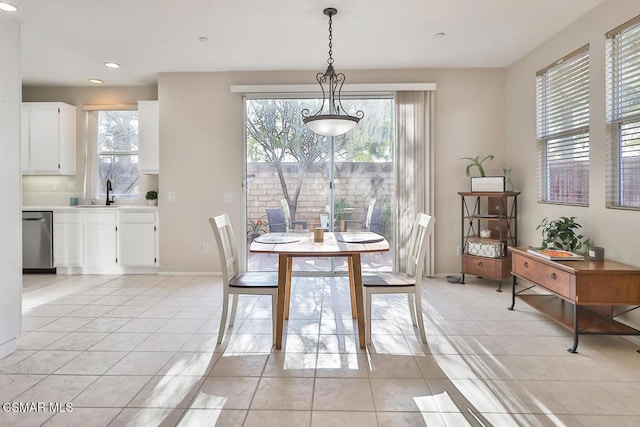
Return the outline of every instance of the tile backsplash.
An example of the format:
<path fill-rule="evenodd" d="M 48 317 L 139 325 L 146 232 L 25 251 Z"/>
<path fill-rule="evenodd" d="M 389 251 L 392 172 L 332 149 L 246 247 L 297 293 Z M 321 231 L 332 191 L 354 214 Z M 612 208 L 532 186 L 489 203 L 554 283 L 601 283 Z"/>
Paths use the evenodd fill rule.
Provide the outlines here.
<path fill-rule="evenodd" d="M 66 206 L 70 204 L 70 197 L 77 197 L 79 200 L 79 204 L 90 204 L 91 200 L 84 199 L 83 189 L 84 185 L 82 181 L 76 176 L 22 176 L 22 204 L 25 206 Z M 140 175 L 139 195 L 137 199 L 120 200 L 116 199 L 116 203 L 121 204 L 146 204 L 144 197 L 147 190 L 158 189 L 158 175 Z"/>

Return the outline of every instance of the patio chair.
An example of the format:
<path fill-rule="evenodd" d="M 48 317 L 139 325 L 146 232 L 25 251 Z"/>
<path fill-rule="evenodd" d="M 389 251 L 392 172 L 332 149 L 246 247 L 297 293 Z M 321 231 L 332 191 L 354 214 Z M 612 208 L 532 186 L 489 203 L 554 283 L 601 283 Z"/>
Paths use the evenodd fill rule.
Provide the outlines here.
<path fill-rule="evenodd" d="M 227 319 L 229 296 L 233 294 L 233 303 L 228 327 L 233 327 L 236 314 L 239 295 L 271 295 L 272 301 L 273 335 L 275 340 L 278 282 L 278 272 L 254 272 L 240 273 L 237 252 L 235 248 L 235 238 L 228 214 L 223 214 L 218 216 L 209 218 L 209 222 L 213 231 L 217 244 L 219 253 L 222 273 L 223 291 L 223 307 L 217 343 L 221 343 L 223 338 Z"/>
<path fill-rule="evenodd" d="M 266 211 L 269 228 L 269 232 L 286 232 L 287 230 L 285 214 L 282 208 L 267 208 Z"/>
<path fill-rule="evenodd" d="M 408 248 L 406 272 L 400 273 L 379 273 L 375 275 L 363 275 L 363 288 L 365 303 L 366 341 L 371 344 L 371 312 L 372 294 L 406 293 L 413 325 L 418 327 L 422 341 L 426 343 L 426 339 L 422 313 L 421 298 L 422 278 L 427 247 L 429 238 L 433 230 L 435 218 L 419 212 L 413 225 Z"/>
<path fill-rule="evenodd" d="M 347 230 L 353 229 L 353 226 L 359 226 L 361 229 L 371 231 L 382 235 L 382 207 L 374 207 L 376 203 L 376 199 L 372 198 L 368 206 L 364 208 L 362 220 L 345 220 Z"/>

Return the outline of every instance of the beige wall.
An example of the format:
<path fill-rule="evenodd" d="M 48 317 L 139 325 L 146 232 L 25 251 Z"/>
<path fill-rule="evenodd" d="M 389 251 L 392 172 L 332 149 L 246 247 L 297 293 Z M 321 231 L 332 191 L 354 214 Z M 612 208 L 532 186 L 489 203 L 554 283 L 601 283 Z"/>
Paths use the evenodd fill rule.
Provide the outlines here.
<path fill-rule="evenodd" d="M 76 165 L 76 176 L 24 176 L 23 181 L 23 205 L 51 205 L 68 204 L 70 196 L 83 197 L 84 174 L 84 150 L 85 134 L 83 105 L 103 105 L 134 104 L 140 100 L 157 100 L 157 87 L 153 86 L 149 87 L 32 87 L 24 86 L 22 90 L 23 102 L 63 102 L 77 107 Z M 157 177 L 142 175 L 140 181 L 140 193 L 142 198 L 148 189 L 157 187 Z M 140 203 L 145 201 L 141 198 Z"/>
<path fill-rule="evenodd" d="M 605 257 L 640 266 L 640 252 L 637 248 L 640 240 L 640 212 L 605 208 L 606 195 L 605 190 L 606 131 L 605 120 L 605 33 L 639 14 L 640 4 L 637 0 L 609 0 L 585 15 L 573 24 L 519 60 L 507 70 L 506 131 L 507 135 L 506 157 L 513 166 L 512 179 L 517 189 L 523 192 L 519 205 L 521 214 L 519 228 L 522 244 L 540 244 L 541 238 L 536 227 L 544 217 L 575 216 L 584 229 L 584 234 L 592 240 L 595 245 L 606 247 Z M 590 105 L 591 109 L 590 132 L 590 203 L 588 207 L 573 207 L 536 203 L 536 168 L 535 72 L 587 43 L 590 45 Z M 640 324 L 640 312 L 636 318 Z"/>
<path fill-rule="evenodd" d="M 158 96 L 160 103 L 160 218 L 161 270 L 165 272 L 220 272 L 213 237 L 206 218 L 226 211 L 231 215 L 239 243 L 244 225 L 241 181 L 243 176 L 243 108 L 241 95 L 230 92 L 230 85 L 251 84 L 309 84 L 313 82 L 315 71 L 299 72 L 160 73 L 158 87 Z M 436 225 L 436 273 L 458 272 L 460 268 L 456 248 L 460 241 L 460 203 L 457 191 L 469 190 L 469 182 L 464 173 L 465 164 L 458 157 L 493 154 L 497 157 L 487 168 L 488 174 L 502 174 L 502 167 L 506 166 L 504 153 L 505 135 L 505 71 L 501 69 L 444 69 L 436 70 L 344 71 L 350 83 L 403 83 L 424 82 L 437 84 L 435 107 L 435 215 L 438 219 Z M 232 192 L 233 202 L 224 202 L 224 192 Z M 209 243 L 213 249 L 210 253 L 203 253 L 203 243 Z M 176 202 L 168 202 L 168 192 L 176 192 Z"/>

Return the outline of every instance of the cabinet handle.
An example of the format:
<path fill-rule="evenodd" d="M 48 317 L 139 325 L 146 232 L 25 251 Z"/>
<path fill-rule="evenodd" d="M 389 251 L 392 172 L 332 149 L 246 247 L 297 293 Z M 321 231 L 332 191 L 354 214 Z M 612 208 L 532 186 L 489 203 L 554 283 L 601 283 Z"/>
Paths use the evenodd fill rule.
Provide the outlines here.
<path fill-rule="evenodd" d="M 556 273 L 552 273 L 551 276 L 551 278 L 555 280 L 556 278 L 557 280 L 557 276 Z"/>
<path fill-rule="evenodd" d="M 524 267 L 527 268 L 528 268 L 529 265 L 528 262 L 525 261 L 524 263 Z"/>
<path fill-rule="evenodd" d="M 478 262 L 478 266 L 481 267 L 483 266 L 483 262 Z"/>

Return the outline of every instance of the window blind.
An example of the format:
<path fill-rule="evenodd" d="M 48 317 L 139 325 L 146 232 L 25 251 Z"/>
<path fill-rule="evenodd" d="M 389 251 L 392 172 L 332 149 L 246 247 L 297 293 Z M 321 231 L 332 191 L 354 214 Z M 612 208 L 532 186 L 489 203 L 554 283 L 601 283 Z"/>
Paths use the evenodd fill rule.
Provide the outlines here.
<path fill-rule="evenodd" d="M 539 182 L 539 200 L 547 202 L 588 205 L 589 199 L 589 60 L 588 45 L 561 59 L 537 73 L 537 135 L 540 146 L 539 153 L 541 157 L 539 163 L 542 169 Z"/>
<path fill-rule="evenodd" d="M 640 16 L 607 33 L 607 119 L 611 136 L 610 140 L 611 162 L 608 166 L 608 207 L 640 208 Z"/>

